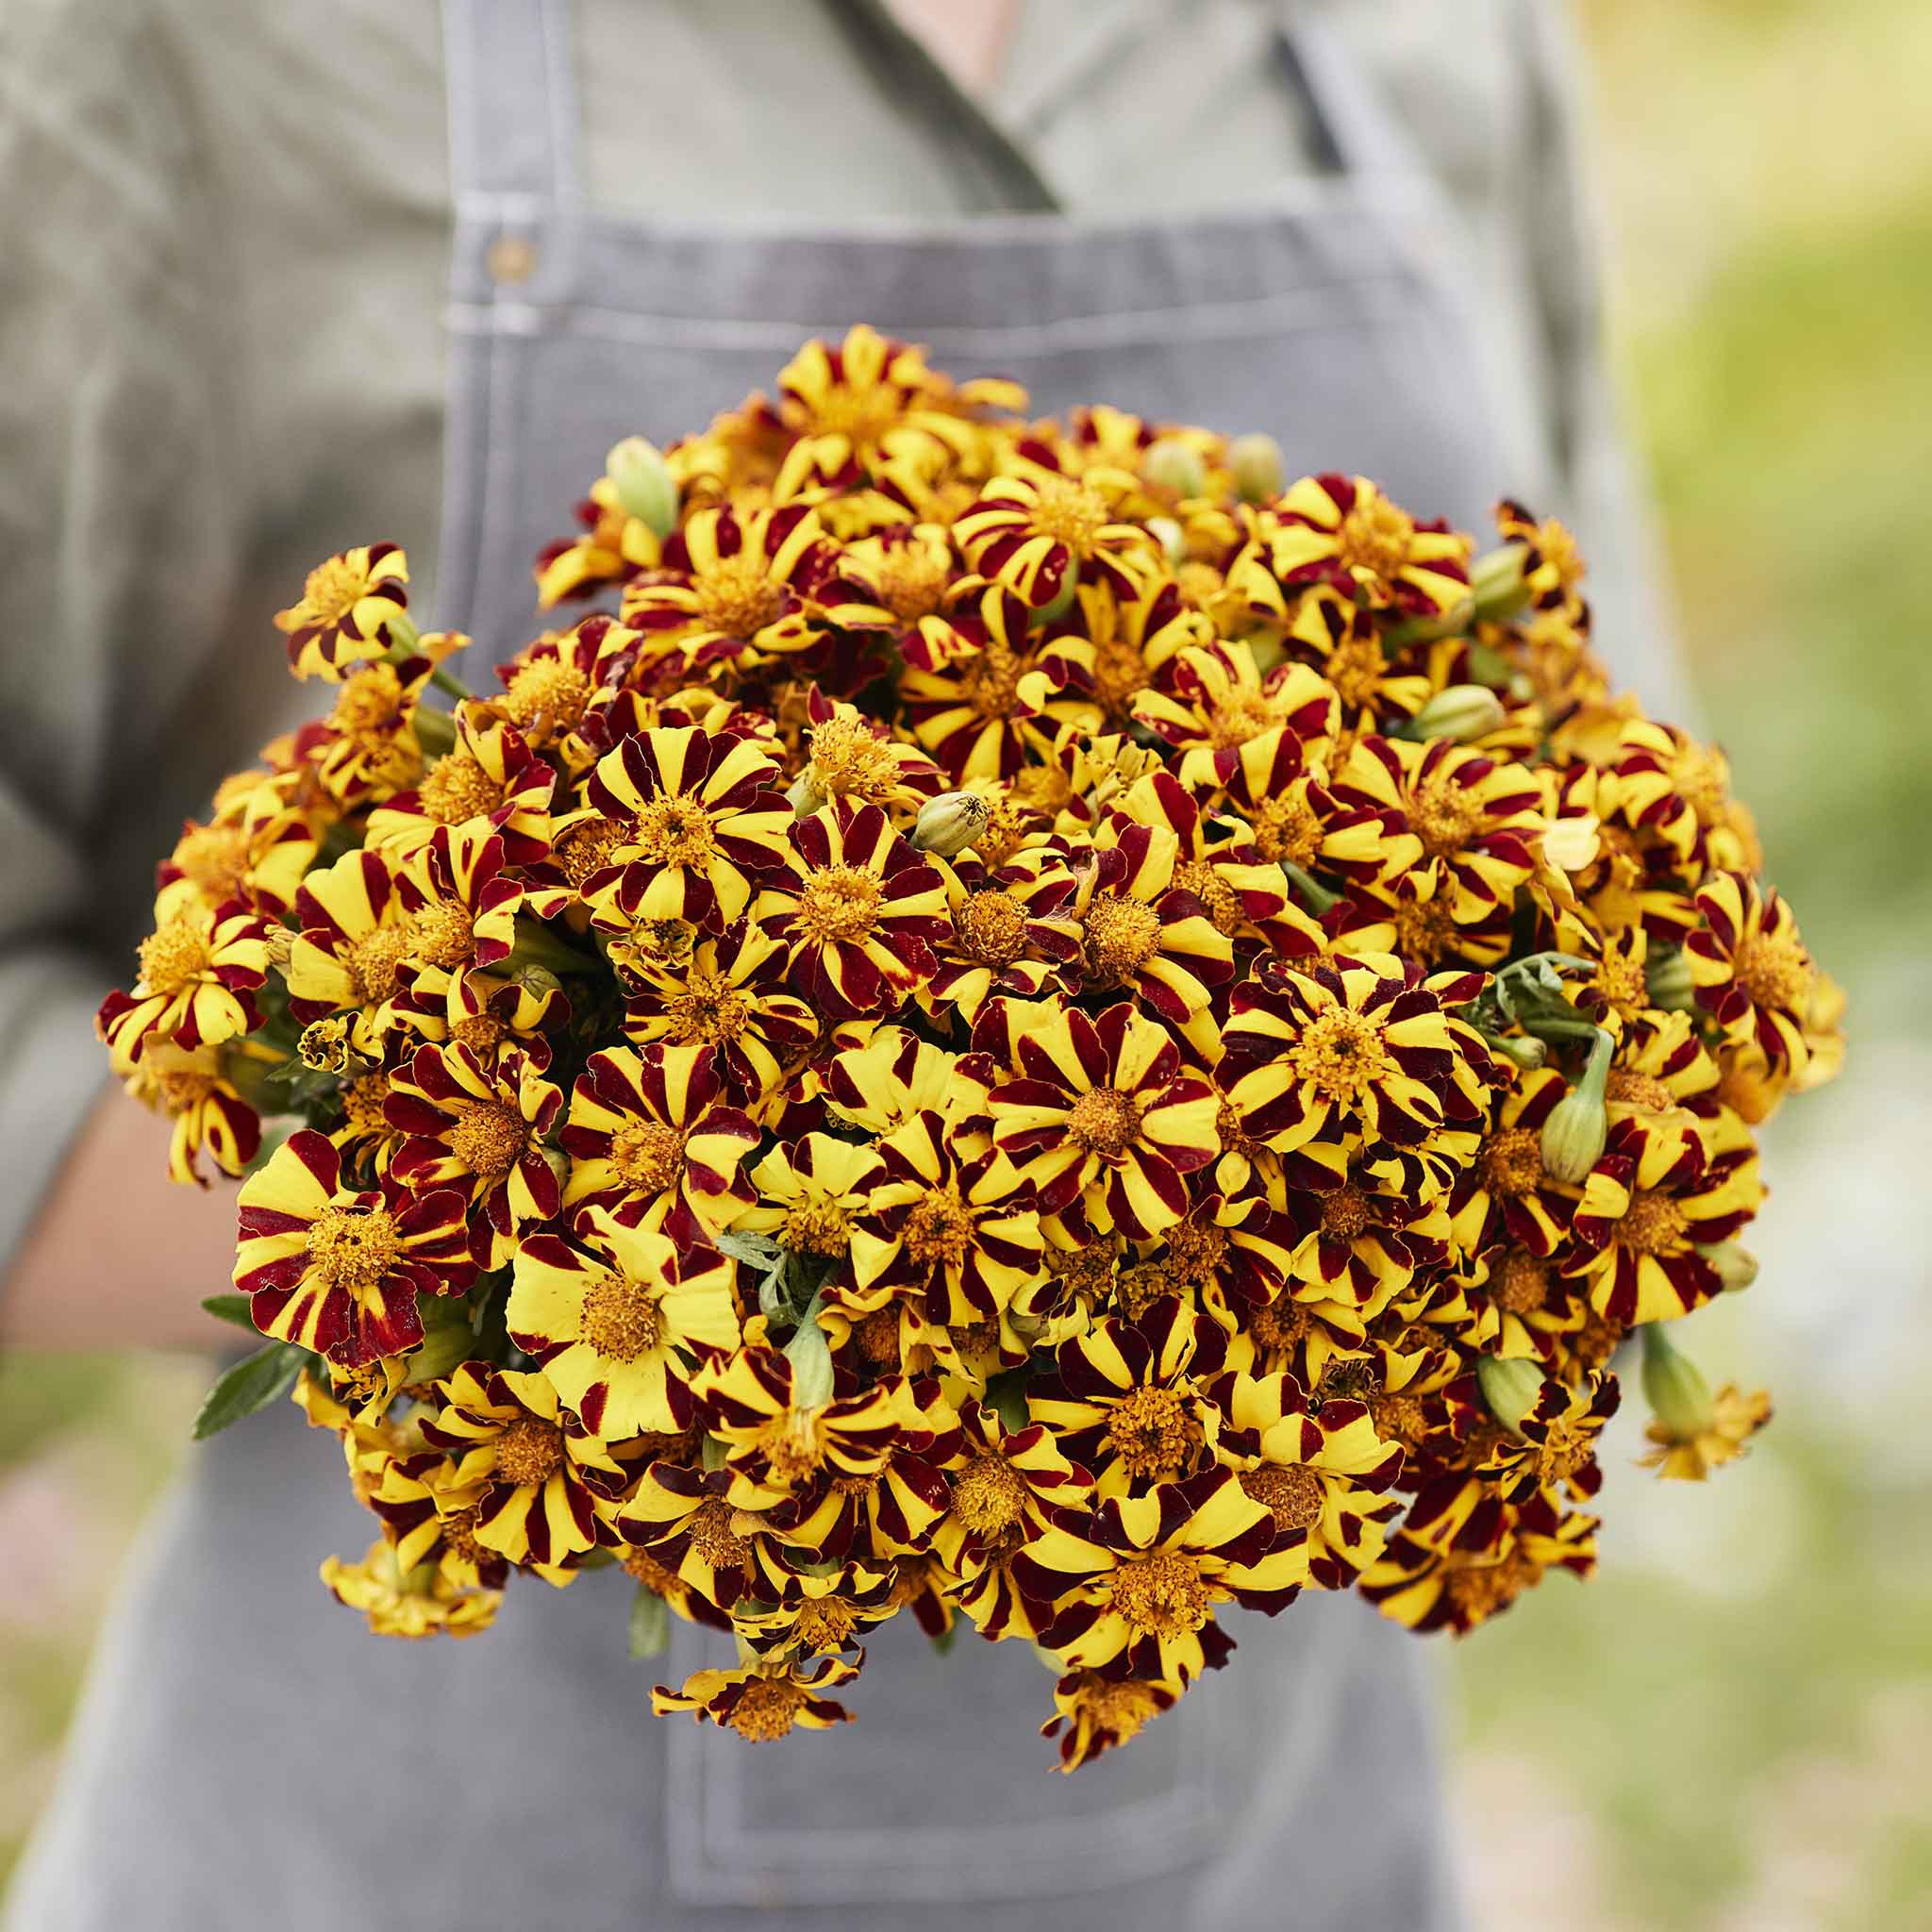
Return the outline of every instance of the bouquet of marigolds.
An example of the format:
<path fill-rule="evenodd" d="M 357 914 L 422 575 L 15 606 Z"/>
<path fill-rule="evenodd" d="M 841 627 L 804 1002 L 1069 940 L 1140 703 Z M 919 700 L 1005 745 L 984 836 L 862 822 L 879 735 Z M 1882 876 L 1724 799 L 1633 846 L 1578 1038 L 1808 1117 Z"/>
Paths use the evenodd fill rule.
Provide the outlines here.
<path fill-rule="evenodd" d="M 1611 1360 L 1635 1337 L 1659 1474 L 1695 1478 L 1743 1451 L 1768 1398 L 1707 1385 L 1670 1338 L 1678 1321 L 1756 1273 L 1738 1237 L 1763 1199 L 1753 1128 L 1838 1068 L 1840 1003 L 1774 890 L 1722 756 L 1615 693 L 1597 658 L 1570 534 L 1505 502 L 1491 550 L 1342 474 L 1289 479 L 1276 446 L 1095 408 L 1041 422 L 1010 383 L 949 381 L 914 348 L 861 329 L 806 345 L 763 395 L 666 451 L 626 439 L 534 574 L 541 608 L 573 609 L 472 691 L 444 667 L 468 640 L 414 625 L 403 551 L 383 542 L 328 558 L 277 620 L 296 676 L 321 680 L 331 707 L 228 783 L 159 869 L 155 931 L 99 1020 L 118 1074 L 173 1121 L 175 1174 L 242 1174 L 236 1289 L 208 1306 L 270 1339 L 215 1387 L 201 1434 L 291 1391 L 310 1424 L 333 1432 L 380 1534 L 322 1579 L 385 1635 L 477 1634 L 514 1576 L 561 1587 L 610 1568 L 633 1582 L 632 1650 L 657 1651 L 671 1615 L 734 1633 L 738 1658 L 652 1699 L 758 1740 L 840 1720 L 869 1628 L 905 1610 L 943 1644 L 958 1627 L 1033 1644 L 1056 1674 L 1047 1729 L 1069 1770 L 1131 1737 L 1235 1647 L 1222 1613 L 1347 1588 L 1414 1630 L 1470 1629 L 1556 1569 L 1592 1569 L 1598 1436 L 1620 1398 Z"/>

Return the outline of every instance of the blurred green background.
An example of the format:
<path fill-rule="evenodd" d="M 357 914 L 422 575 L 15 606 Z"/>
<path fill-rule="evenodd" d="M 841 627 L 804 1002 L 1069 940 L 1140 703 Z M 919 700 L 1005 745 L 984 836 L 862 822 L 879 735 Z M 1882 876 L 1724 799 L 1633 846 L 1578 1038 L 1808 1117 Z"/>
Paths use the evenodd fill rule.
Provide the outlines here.
<path fill-rule="evenodd" d="M 1602 1574 L 1587 1589 L 1556 1578 L 1502 1624 L 1438 1655 L 1451 1690 L 1458 1802 L 1477 1925 L 1498 1932 L 1559 1922 L 1571 1932 L 1900 1932 L 1932 1924 L 1932 1441 L 1922 1421 L 1932 1361 L 1923 1169 L 1932 1140 L 1932 1049 L 1913 1024 L 1932 930 L 1932 778 L 1926 469 L 1932 466 L 1932 9 L 1910 0 L 1589 0 L 1583 10 L 1613 260 L 1617 335 L 1636 436 L 1654 480 L 1690 651 L 1705 702 L 1813 946 L 1854 995 L 1847 1076 L 1774 1124 L 1766 1157 L 1774 1195 L 1754 1241 L 1768 1262 L 1752 1294 L 1702 1316 L 1686 1339 L 1710 1376 L 1774 1387 L 1779 1420 L 1753 1457 L 1708 1486 L 1659 1485 L 1629 1468 L 1641 1415 L 1621 1418 L 1609 1447 Z M 2 1876 L 47 1790 L 94 1623 L 140 1513 L 179 1457 L 205 1372 L 193 1361 L 0 1362 L 0 1846 Z"/>

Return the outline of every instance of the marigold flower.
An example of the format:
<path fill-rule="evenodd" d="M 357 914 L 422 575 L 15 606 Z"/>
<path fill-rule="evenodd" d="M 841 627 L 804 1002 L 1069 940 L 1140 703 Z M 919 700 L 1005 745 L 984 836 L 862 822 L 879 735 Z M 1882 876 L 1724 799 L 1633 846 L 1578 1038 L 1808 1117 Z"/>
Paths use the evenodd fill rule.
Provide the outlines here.
<path fill-rule="evenodd" d="M 406 1068 L 391 1075 L 385 1111 L 391 1124 L 408 1136 L 391 1159 L 390 1173 L 413 1192 L 451 1187 L 467 1192 L 472 1257 L 486 1272 L 508 1264 L 525 1232 L 554 1219 L 560 1209 L 559 1185 L 543 1144 L 562 1105 L 562 1091 L 542 1076 L 543 1062 L 513 1047 L 488 1058 L 460 1043 L 420 1046 Z"/>
<path fill-rule="evenodd" d="M 391 647 L 392 628 L 405 612 L 408 572 L 404 552 L 391 541 L 338 552 L 308 574 L 300 601 L 275 615 L 275 626 L 287 636 L 290 666 L 298 678 L 318 675 L 340 680 L 343 668 L 380 656 Z"/>
<path fill-rule="evenodd" d="M 954 523 L 953 533 L 970 567 L 1011 590 L 1032 609 L 1047 608 L 1080 581 L 1103 584 L 1119 599 L 1132 602 L 1158 565 L 1159 554 L 1141 525 L 1117 518 L 1116 505 L 1136 484 L 1130 474 L 1090 467 L 1076 479 L 1041 466 L 1029 466 L 1026 473 L 996 476 L 986 485 L 978 501 Z"/>
<path fill-rule="evenodd" d="M 1403 1146 L 1422 1141 L 1443 1125 L 1463 1049 L 1447 1023 L 1441 995 L 1387 955 L 1291 967 L 1267 960 L 1234 989 L 1216 1077 L 1243 1133 L 1279 1152 L 1292 1152 L 1334 1128 Z M 1440 990 L 1451 996 L 1464 989 L 1457 983 Z"/>
<path fill-rule="evenodd" d="M 325 1559 L 319 1570 L 322 1581 L 342 1605 L 363 1612 L 375 1635 L 416 1639 L 445 1635 L 457 1640 L 476 1635 L 491 1626 L 502 1594 L 495 1589 L 464 1589 L 449 1582 L 440 1571 L 426 1565 L 405 1571 L 390 1544 L 380 1539 L 372 1543 L 360 1563 L 351 1564 L 335 1556 Z"/>
<path fill-rule="evenodd" d="M 787 1736 L 794 1727 L 820 1729 L 851 1720 L 852 1712 L 820 1692 L 856 1677 L 859 1666 L 831 1656 L 810 1658 L 768 1659 L 728 1670 L 706 1669 L 693 1673 L 676 1692 L 660 1686 L 652 1690 L 652 1709 L 659 1716 L 688 1711 L 698 1723 L 711 1722 L 754 1743 Z"/>
<path fill-rule="evenodd" d="M 1083 1216 L 1096 1226 L 1144 1239 L 1182 1220 L 1189 1207 L 1187 1175 L 1211 1161 L 1218 1149 L 1215 1095 L 1206 1081 L 1181 1073 L 1179 1049 L 1162 1027 L 1122 1002 L 1093 1018 L 1075 1008 L 1041 1009 L 1003 1001 L 998 1008 L 1012 1041 L 1012 1076 L 998 1083 L 989 1099 L 995 1141 L 1035 1189 L 1041 1212 L 1058 1214 L 1079 1204 Z"/>
<path fill-rule="evenodd" d="M 658 1230 L 628 1226 L 605 1210 L 591 1209 L 577 1245 L 543 1232 L 526 1237 L 518 1248 L 504 1318 L 512 1339 L 540 1367 L 561 1399 L 591 1433 L 619 1441 L 648 1431 L 675 1434 L 692 1425 L 689 1361 L 737 1346 L 741 1334 L 734 1265 L 709 1247 L 676 1244 Z"/>
<path fill-rule="evenodd" d="M 820 1012 L 838 1017 L 876 1013 L 893 1007 L 938 968 L 932 948 L 949 932 L 941 875 L 896 833 L 879 808 L 838 802 L 791 825 L 791 868 L 769 880 L 754 912 L 763 930 L 788 946 L 791 985 Z"/>
<path fill-rule="evenodd" d="M 1764 891 L 1747 874 L 1722 872 L 1708 880 L 1697 891 L 1694 903 L 1702 923 L 1685 942 L 1685 954 L 1699 1005 L 1722 1025 L 1727 1039 L 1740 1045 L 1755 1044 L 1773 1064 L 1802 1071 L 1808 1055 L 1806 1023 L 1816 974 L 1788 904 L 1774 891 Z"/>
<path fill-rule="evenodd" d="M 173 912 L 140 944 L 138 974 L 131 992 L 109 992 L 99 1009 L 96 1027 L 123 1071 L 134 1065 L 151 1044 L 165 1041 L 185 1053 L 218 1045 L 261 1024 L 254 996 L 265 984 L 270 958 L 263 921 L 237 902 L 214 911 L 192 907 Z"/>
<path fill-rule="evenodd" d="M 1451 609 L 1468 595 L 1469 540 L 1441 525 L 1419 525 L 1367 479 L 1330 473 L 1300 479 L 1273 506 L 1270 567 L 1285 586 L 1328 584 L 1373 606 L 1431 616 Z"/>
<path fill-rule="evenodd" d="M 1216 1468 L 1142 1495 L 1108 1498 L 1088 1518 L 1060 1514 L 1013 1559 L 1014 1571 L 1030 1594 L 1058 1607 L 1040 1641 L 1073 1671 L 1094 1670 L 1183 1685 L 1225 1662 L 1234 1646 L 1212 1615 L 1221 1603 L 1277 1612 L 1297 1595 L 1298 1551 L 1273 1552 L 1275 1531 L 1270 1507 L 1248 1495 L 1233 1472 Z"/>
<path fill-rule="evenodd" d="M 349 1368 L 413 1347 L 424 1336 L 417 1297 L 460 1292 L 474 1278 L 464 1222 L 467 1206 L 463 1193 L 447 1188 L 413 1197 L 388 1177 L 370 1191 L 343 1186 L 339 1149 L 318 1131 L 297 1130 L 243 1186 L 238 1197 L 240 1234 L 233 1283 L 251 1299 L 254 1324 L 263 1334 L 310 1349 Z"/>
<path fill-rule="evenodd" d="M 746 1151 L 759 1141 L 759 1132 L 743 1111 L 728 1104 L 716 1055 L 706 1047 L 652 1045 L 640 1054 L 623 1048 L 593 1054 L 575 1086 L 560 1141 L 573 1161 L 560 1204 L 577 1224 L 588 1207 L 608 1208 L 629 1224 L 662 1230 L 678 1242 L 698 1241 L 727 1225 L 752 1197 L 738 1171 Z"/>

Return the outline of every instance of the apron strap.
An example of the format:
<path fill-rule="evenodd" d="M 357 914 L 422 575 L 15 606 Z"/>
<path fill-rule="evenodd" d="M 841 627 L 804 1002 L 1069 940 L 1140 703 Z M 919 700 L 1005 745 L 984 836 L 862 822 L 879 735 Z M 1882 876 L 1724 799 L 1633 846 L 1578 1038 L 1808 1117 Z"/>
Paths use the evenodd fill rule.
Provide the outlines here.
<path fill-rule="evenodd" d="M 574 73 L 569 0 L 442 0 L 452 193 L 458 227 L 456 300 L 544 305 L 569 294 L 584 201 L 578 172 L 579 112 Z"/>
<path fill-rule="evenodd" d="M 1276 36 L 1276 54 L 1289 82 L 1303 101 L 1315 155 L 1331 172 L 1372 179 L 1414 181 L 1428 175 L 1426 164 L 1381 95 L 1328 24 L 1315 18 L 1303 0 L 1286 0 Z"/>

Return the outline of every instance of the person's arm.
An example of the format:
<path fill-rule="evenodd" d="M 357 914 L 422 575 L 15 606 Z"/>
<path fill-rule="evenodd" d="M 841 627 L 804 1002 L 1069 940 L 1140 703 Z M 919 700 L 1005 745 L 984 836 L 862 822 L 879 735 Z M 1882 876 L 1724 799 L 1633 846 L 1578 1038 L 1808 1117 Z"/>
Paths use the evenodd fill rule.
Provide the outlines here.
<path fill-rule="evenodd" d="M 83 8 L 67 0 L 10 0 L 0 37 L 0 1336 L 24 1343 L 179 1342 L 208 1326 L 196 1299 L 226 1286 L 230 1208 L 220 1192 L 173 1188 L 166 1176 L 166 1126 L 112 1089 L 92 1020 L 102 993 L 133 972 L 132 943 L 148 924 L 140 881 L 103 855 L 129 847 L 138 823 L 158 848 L 169 832 L 155 802 L 208 746 L 184 751 L 185 695 L 233 590 L 240 490 L 229 444 L 235 409 L 221 372 L 225 327 L 190 122 L 170 86 L 174 67 L 140 6 Z"/>
<path fill-rule="evenodd" d="M 235 1246 L 234 1189 L 218 1182 L 206 1192 L 167 1180 L 169 1125 L 109 1085 L 102 1089 L 0 1286 L 0 1345 L 58 1349 L 101 1349 L 129 1346 L 215 1348 L 236 1338 L 200 1308 L 201 1298 L 227 1289 Z"/>

